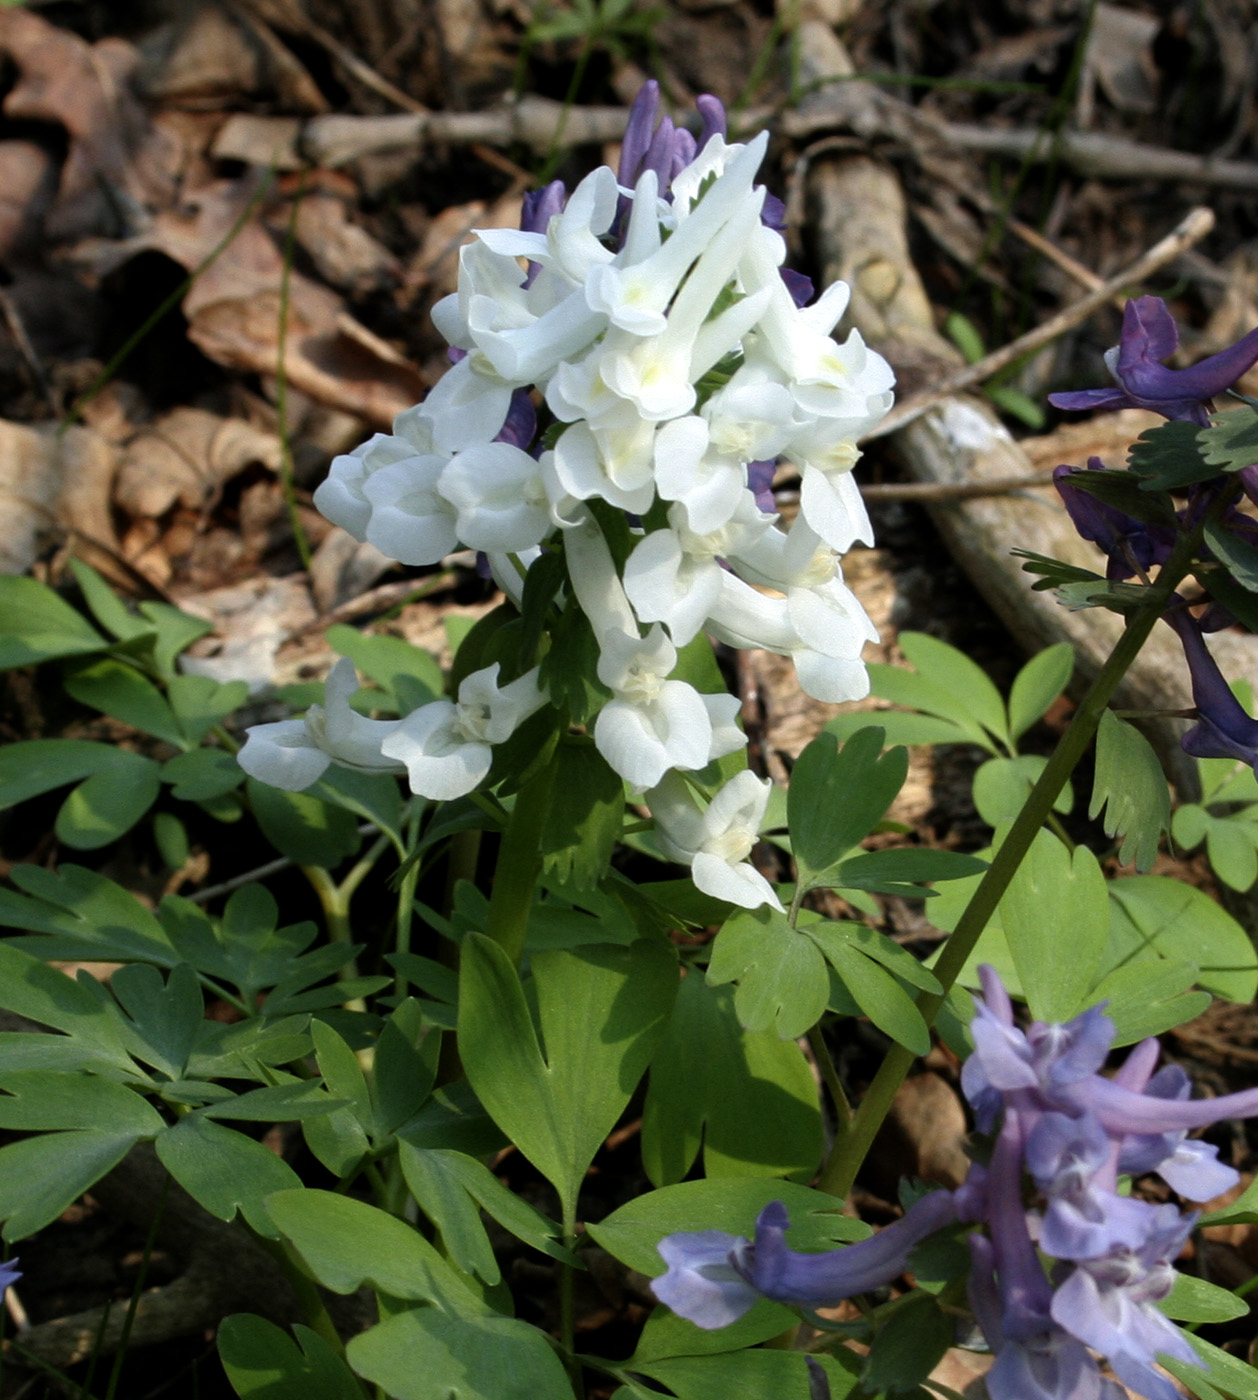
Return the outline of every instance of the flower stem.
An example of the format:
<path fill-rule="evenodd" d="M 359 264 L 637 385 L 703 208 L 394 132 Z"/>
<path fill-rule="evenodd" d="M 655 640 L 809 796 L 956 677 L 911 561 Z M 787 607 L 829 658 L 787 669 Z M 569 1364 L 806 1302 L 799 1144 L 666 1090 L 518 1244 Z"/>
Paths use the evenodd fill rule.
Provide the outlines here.
<path fill-rule="evenodd" d="M 528 919 L 541 866 L 539 839 L 550 806 L 557 761 L 553 757 L 519 792 L 498 853 L 485 932 L 505 950 L 517 968 L 522 958 Z"/>
<path fill-rule="evenodd" d="M 917 1007 L 929 1028 L 1040 830 L 1050 816 L 1056 799 L 1091 742 L 1111 697 L 1163 613 L 1176 587 L 1189 573 L 1206 524 L 1231 501 L 1233 493 L 1224 492 L 1196 527 L 1182 536 L 1092 684 L 943 949 L 934 971 L 943 991 L 918 995 Z M 914 1052 L 897 1043 L 891 1047 L 852 1120 L 849 1130 L 838 1138 L 821 1172 L 819 1188 L 845 1198 L 915 1058 Z"/>

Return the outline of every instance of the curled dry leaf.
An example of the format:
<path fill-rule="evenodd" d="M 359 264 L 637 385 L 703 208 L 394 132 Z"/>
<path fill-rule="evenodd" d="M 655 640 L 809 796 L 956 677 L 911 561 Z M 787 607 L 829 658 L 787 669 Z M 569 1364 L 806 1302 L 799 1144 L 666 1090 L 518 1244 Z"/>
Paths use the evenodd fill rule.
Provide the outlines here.
<path fill-rule="evenodd" d="M 57 423 L 30 426 L 0 420 L 0 573 L 23 573 L 36 559 L 40 536 L 50 531 L 76 531 L 111 549 L 116 545 L 109 509 L 110 489 L 117 464 L 115 448 L 91 429 L 75 425 L 59 435 Z"/>
<path fill-rule="evenodd" d="M 255 461 L 277 472 L 281 462 L 281 443 L 276 435 L 264 432 L 237 418 L 227 419 L 199 408 L 177 407 L 135 436 L 125 448 L 114 495 L 116 503 L 132 517 L 160 517 L 178 502 L 194 510 L 207 507 L 225 483 Z"/>
<path fill-rule="evenodd" d="M 29 251 L 37 244 L 43 219 L 56 193 L 56 169 L 51 157 L 42 147 L 25 140 L 0 140 L 0 261 Z"/>
<path fill-rule="evenodd" d="M 423 397 L 426 383 L 407 359 L 348 315 L 336 293 L 293 270 L 289 278 L 285 368 L 290 385 L 316 400 L 386 428 L 397 414 Z M 275 375 L 278 362 L 283 255 L 275 238 L 255 216 L 240 229 L 224 252 L 196 278 L 183 303 L 191 340 L 211 359 L 229 367 L 268 376 Z M 200 191 L 182 209 L 165 211 L 155 221 L 150 244 L 192 271 L 229 235 L 253 193 L 252 180 L 216 182 Z"/>
<path fill-rule="evenodd" d="M 18 68 L 18 79 L 2 102 L 6 117 L 56 123 L 65 129 L 70 145 L 61 171 L 57 201 L 46 217 L 46 232 L 55 239 L 77 238 L 95 233 L 129 234 L 144 226 L 150 210 L 168 204 L 172 196 L 174 155 L 167 139 L 154 129 L 129 85 L 139 59 L 132 45 L 111 37 L 94 45 L 22 8 L 0 9 L 0 49 Z"/>

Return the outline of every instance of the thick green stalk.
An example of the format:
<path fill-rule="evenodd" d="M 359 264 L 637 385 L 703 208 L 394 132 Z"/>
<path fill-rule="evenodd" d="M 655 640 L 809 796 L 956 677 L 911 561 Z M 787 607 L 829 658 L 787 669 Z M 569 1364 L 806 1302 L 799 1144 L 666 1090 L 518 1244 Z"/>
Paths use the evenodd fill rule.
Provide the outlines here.
<path fill-rule="evenodd" d="M 934 971 L 943 992 L 919 994 L 917 1006 L 926 1024 L 930 1026 L 1041 828 L 1050 816 L 1056 798 L 1091 743 L 1111 697 L 1165 609 L 1175 589 L 1189 573 L 1202 536 L 1205 520 L 1180 539 L 1138 611 L 1134 615 L 1087 693 L 943 949 Z M 912 1051 L 897 1043 L 891 1047 L 854 1116 L 849 1131 L 840 1135 L 820 1175 L 819 1188 L 845 1199 L 915 1057 Z M 1232 493 L 1222 493 L 1205 519 L 1213 519 L 1233 498 Z"/>
<path fill-rule="evenodd" d="M 539 839 L 549 809 L 557 762 L 553 758 L 519 792 L 499 850 L 492 886 L 486 934 L 503 948 L 517 967 L 522 959 L 528 919 L 541 866 Z"/>

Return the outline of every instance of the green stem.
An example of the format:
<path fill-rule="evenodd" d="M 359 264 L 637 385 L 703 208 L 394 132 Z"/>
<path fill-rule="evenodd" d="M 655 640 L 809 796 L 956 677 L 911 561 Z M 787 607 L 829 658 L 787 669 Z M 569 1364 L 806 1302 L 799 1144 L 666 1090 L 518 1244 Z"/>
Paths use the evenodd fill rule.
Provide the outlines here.
<path fill-rule="evenodd" d="M 917 1000 L 918 1009 L 929 1028 L 1036 837 L 1052 812 L 1053 804 L 1092 741 L 1110 699 L 1164 611 L 1176 587 L 1189 573 L 1207 521 L 1211 520 L 1233 500 L 1234 492 L 1222 492 L 1196 527 L 1182 536 L 1088 691 L 942 951 L 933 971 L 942 988 L 940 993 L 922 993 Z M 892 1045 L 853 1119 L 849 1131 L 839 1137 L 821 1172 L 819 1188 L 844 1199 L 916 1056 L 900 1044 Z"/>
<path fill-rule="evenodd" d="M 539 839 L 550 805 L 558 758 L 553 758 L 519 792 L 499 850 L 492 886 L 486 934 L 503 948 L 517 968 L 522 958 L 528 919 L 541 866 Z"/>
<path fill-rule="evenodd" d="M 819 1071 L 829 1093 L 836 1116 L 839 1139 L 849 1130 L 853 1115 L 848 1099 L 843 1089 L 819 1023 L 807 1031 L 807 1039 L 817 1064 Z"/>
<path fill-rule="evenodd" d="M 559 1286 L 560 1338 L 565 1364 L 576 1396 L 582 1396 L 582 1365 L 575 1355 L 574 1342 L 575 1328 L 574 1287 L 574 1268 L 564 1261 L 560 1266 Z M 574 1247 L 576 1240 L 575 1208 L 565 1201 L 562 1208 L 562 1227 L 564 1246 L 570 1250 Z"/>
<path fill-rule="evenodd" d="M 166 1172 L 145 1243 L 143 1253 L 122 1326 L 111 1372 L 107 1385 L 105 1400 L 114 1400 L 120 1380 L 140 1299 L 142 1295 L 159 1227 L 163 1216 L 171 1178 Z"/>

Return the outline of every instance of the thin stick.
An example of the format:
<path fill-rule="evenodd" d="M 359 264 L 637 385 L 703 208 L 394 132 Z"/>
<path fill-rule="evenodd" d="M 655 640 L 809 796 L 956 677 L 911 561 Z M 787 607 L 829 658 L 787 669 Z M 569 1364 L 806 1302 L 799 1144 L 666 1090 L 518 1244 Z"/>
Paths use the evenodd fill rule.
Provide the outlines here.
<path fill-rule="evenodd" d="M 1010 494 L 1021 490 L 1051 488 L 1054 483 L 1048 475 L 1024 475 L 979 482 L 953 483 L 944 482 L 860 484 L 861 497 L 868 501 L 919 501 L 940 502 Z"/>
<path fill-rule="evenodd" d="M 1200 205 L 1191 210 L 1171 232 L 1128 266 L 1042 324 L 974 363 L 946 376 L 932 389 L 902 402 L 880 424 L 861 439 L 866 442 L 888 435 L 916 419 L 937 403 L 986 380 L 1013 362 L 1046 345 L 1084 320 L 1126 286 L 1140 282 L 1206 236 L 1214 228 L 1215 218 L 1212 210 Z"/>

